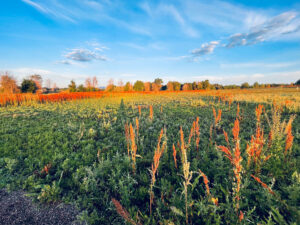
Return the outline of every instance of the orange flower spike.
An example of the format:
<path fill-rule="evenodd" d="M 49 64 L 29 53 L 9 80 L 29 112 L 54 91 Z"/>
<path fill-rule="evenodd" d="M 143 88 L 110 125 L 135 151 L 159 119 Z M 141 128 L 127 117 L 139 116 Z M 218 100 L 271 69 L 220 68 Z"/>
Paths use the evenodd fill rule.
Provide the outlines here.
<path fill-rule="evenodd" d="M 138 106 L 139 116 L 141 116 L 141 106 L 140 105 Z"/>
<path fill-rule="evenodd" d="M 287 134 L 286 141 L 285 154 L 287 154 L 287 152 L 290 148 L 291 150 L 292 144 L 293 146 L 293 142 L 294 136 L 292 134 L 291 129 L 289 129 Z"/>
<path fill-rule="evenodd" d="M 239 113 L 240 111 L 239 102 L 237 105 L 237 110 L 236 117 L 239 118 L 240 117 Z"/>
<path fill-rule="evenodd" d="M 184 149 L 185 147 L 184 136 L 183 131 L 181 126 L 180 129 L 180 137 L 181 145 L 181 149 Z"/>
<path fill-rule="evenodd" d="M 213 110 L 213 114 L 215 121 L 216 124 L 217 117 L 216 112 L 214 107 L 212 108 Z"/>
<path fill-rule="evenodd" d="M 244 218 L 244 215 L 242 211 L 240 211 L 239 218 L 240 223 Z"/>
<path fill-rule="evenodd" d="M 208 196 L 210 195 L 210 191 L 208 183 L 209 183 L 209 181 L 206 175 L 200 170 L 199 171 L 204 180 L 204 183 L 206 188 L 206 192 Z"/>
<path fill-rule="evenodd" d="M 175 166 L 176 169 L 177 167 L 177 161 L 176 156 L 177 152 L 174 144 L 173 145 L 173 155 Z"/>
<path fill-rule="evenodd" d="M 275 195 L 275 193 L 270 189 L 272 188 L 268 187 L 268 185 L 261 181 L 261 179 L 253 175 L 250 176 L 253 177 L 257 182 L 261 184 L 261 186 L 269 191 L 269 193 L 272 193 L 270 194 Z"/>
<path fill-rule="evenodd" d="M 227 144 L 229 147 L 229 141 L 227 132 L 224 130 L 223 129 L 224 136 Z"/>
<path fill-rule="evenodd" d="M 225 153 L 225 155 L 231 162 L 232 164 L 233 162 L 233 160 L 232 155 L 228 148 L 224 146 L 218 146 L 218 147 L 221 151 Z"/>
<path fill-rule="evenodd" d="M 139 121 L 137 117 L 136 118 L 136 125 L 137 135 L 138 137 L 139 131 Z"/>
<path fill-rule="evenodd" d="M 256 112 L 257 122 L 260 122 L 260 117 L 262 112 L 263 106 L 264 105 L 259 104 L 257 108 L 256 106 Z"/>
<path fill-rule="evenodd" d="M 153 107 L 154 106 L 150 105 L 149 110 L 149 117 L 152 121 L 153 117 Z"/>
<path fill-rule="evenodd" d="M 239 126 L 239 120 L 237 119 L 236 118 L 232 132 L 234 137 L 234 140 L 237 141 L 238 139 L 240 127 Z"/>

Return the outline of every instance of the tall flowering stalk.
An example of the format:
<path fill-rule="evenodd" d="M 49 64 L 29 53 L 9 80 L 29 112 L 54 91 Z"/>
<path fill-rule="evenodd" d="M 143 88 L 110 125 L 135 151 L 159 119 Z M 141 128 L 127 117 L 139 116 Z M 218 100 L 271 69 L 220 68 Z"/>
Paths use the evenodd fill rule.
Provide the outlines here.
<path fill-rule="evenodd" d="M 136 126 L 137 138 L 139 135 L 139 121 L 137 117 L 136 118 Z"/>
<path fill-rule="evenodd" d="M 141 106 L 139 104 L 138 107 L 139 117 L 141 117 Z"/>
<path fill-rule="evenodd" d="M 272 194 L 272 195 L 276 195 L 275 194 L 268 185 L 261 181 L 261 179 L 253 175 L 250 176 L 253 177 L 257 182 L 261 184 L 261 186 L 268 190 L 268 192 Z"/>
<path fill-rule="evenodd" d="M 153 107 L 154 106 L 150 105 L 149 110 L 149 117 L 152 121 L 153 117 Z"/>
<path fill-rule="evenodd" d="M 165 139 L 161 147 L 161 141 L 164 134 L 163 129 L 161 129 L 160 135 L 159 135 L 157 147 L 155 150 L 153 161 L 150 172 L 151 176 L 150 193 L 150 216 L 152 213 L 152 206 L 154 198 L 154 195 L 153 188 L 155 184 L 156 178 L 156 174 L 159 166 L 160 160 L 161 157 L 163 153 L 167 143 Z"/>
<path fill-rule="evenodd" d="M 190 131 L 188 142 L 188 145 L 190 145 L 193 137 L 194 137 L 196 146 L 197 151 L 198 150 L 200 138 L 200 132 L 199 121 L 199 117 L 197 117 L 195 121 L 194 120 Z"/>
<path fill-rule="evenodd" d="M 233 140 L 235 143 L 235 147 L 232 152 L 229 148 L 228 148 L 224 146 L 218 146 L 218 147 L 221 151 L 225 153 L 225 156 L 229 159 L 233 166 L 234 178 L 233 190 L 234 196 L 234 200 L 236 207 L 236 209 L 237 213 L 241 213 L 239 211 L 240 205 L 239 207 L 240 198 L 241 178 L 242 168 L 243 170 L 242 163 L 241 165 L 242 159 L 240 149 L 239 131 L 240 129 L 239 124 L 239 120 L 236 118 L 232 132 L 233 134 Z"/>
<path fill-rule="evenodd" d="M 173 155 L 175 168 L 177 169 L 177 158 L 176 157 L 177 153 L 174 143 L 172 147 L 173 149 Z"/>
<path fill-rule="evenodd" d="M 246 151 L 248 155 L 248 160 L 247 167 L 249 168 L 252 162 L 254 163 L 256 169 L 256 173 L 260 171 L 261 164 L 264 162 L 267 157 L 265 157 L 262 153 L 265 142 L 263 129 L 261 127 L 261 116 L 263 108 L 263 107 L 264 106 L 259 104 L 256 108 L 256 121 L 257 119 L 256 126 L 256 133 L 254 137 L 252 134 L 250 145 L 247 144 L 247 148 Z"/>
<path fill-rule="evenodd" d="M 219 123 L 221 119 L 222 111 L 221 109 L 218 110 L 218 114 L 217 116 L 214 106 L 213 108 L 214 122 L 215 127 L 218 123 Z"/>
<path fill-rule="evenodd" d="M 208 197 L 210 194 L 210 189 L 208 183 L 209 185 L 209 181 L 206 175 L 200 170 L 199 171 L 200 175 L 203 177 L 204 185 L 205 183 L 206 193 Z"/>
<path fill-rule="evenodd" d="M 292 147 L 294 136 L 292 134 L 292 125 L 291 123 L 293 122 L 289 122 L 287 125 L 285 133 L 286 133 L 286 142 L 285 151 L 285 155 L 287 154 L 288 150 L 290 150 Z M 292 121 L 291 119 L 290 121 Z"/>
<path fill-rule="evenodd" d="M 188 161 L 187 156 L 186 147 L 184 139 L 184 134 L 181 126 L 180 128 L 180 143 L 181 157 L 183 168 L 182 166 L 183 172 L 184 181 L 183 183 L 184 187 L 185 201 L 186 222 L 187 225 L 188 223 L 188 185 L 192 184 L 190 182 L 192 178 L 192 173 L 190 170 L 190 164 Z"/>
<path fill-rule="evenodd" d="M 239 115 L 240 111 L 239 103 L 238 102 L 237 107 L 236 118 L 239 118 L 240 120 L 240 113 Z"/>
<path fill-rule="evenodd" d="M 131 217 L 128 211 L 123 207 L 119 201 L 114 198 L 112 198 L 112 201 L 115 207 L 118 214 L 127 222 L 133 225 L 136 225 L 137 224 Z"/>
<path fill-rule="evenodd" d="M 131 123 L 130 124 L 130 129 L 129 127 L 130 135 L 130 140 L 131 146 L 130 153 L 132 161 L 132 166 L 134 174 L 136 171 L 136 156 L 137 148 L 135 140 L 135 132 Z"/>

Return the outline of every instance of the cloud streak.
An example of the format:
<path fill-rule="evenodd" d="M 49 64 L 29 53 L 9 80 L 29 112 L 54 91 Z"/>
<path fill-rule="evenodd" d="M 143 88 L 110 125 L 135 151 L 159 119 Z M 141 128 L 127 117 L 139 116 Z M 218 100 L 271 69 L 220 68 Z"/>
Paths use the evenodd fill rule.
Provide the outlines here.
<path fill-rule="evenodd" d="M 202 48 L 198 48 L 191 51 L 192 56 L 197 57 L 198 57 L 209 54 L 213 53 L 215 48 L 219 45 L 219 41 L 210 41 L 212 42 L 202 44 L 201 47 Z"/>
<path fill-rule="evenodd" d="M 274 17 L 261 25 L 254 27 L 247 33 L 237 33 L 229 37 L 228 42 L 225 46 L 228 48 L 232 48 L 237 46 L 252 45 L 286 34 L 296 32 L 298 31 L 298 27 L 293 22 L 297 14 L 294 12 L 286 12 Z M 298 21 L 294 22 L 298 24 Z"/>
<path fill-rule="evenodd" d="M 104 56 L 100 55 L 97 53 L 88 49 L 80 48 L 82 49 L 73 49 L 65 55 L 66 58 L 72 60 L 82 62 L 87 62 L 91 61 L 96 60 L 106 61 L 108 59 Z"/>

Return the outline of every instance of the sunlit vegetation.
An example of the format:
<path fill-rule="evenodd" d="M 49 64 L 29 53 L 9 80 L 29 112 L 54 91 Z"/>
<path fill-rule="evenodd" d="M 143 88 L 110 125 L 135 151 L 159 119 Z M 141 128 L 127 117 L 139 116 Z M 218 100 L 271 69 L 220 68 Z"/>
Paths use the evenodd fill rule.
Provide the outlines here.
<path fill-rule="evenodd" d="M 300 202 L 300 151 L 299 138 L 300 117 L 299 112 L 300 92 L 295 88 L 236 90 L 215 90 L 147 92 L 80 92 L 49 94 L 14 94 L 0 95 L 0 187 L 10 190 L 23 189 L 40 202 L 52 203 L 61 201 L 75 203 L 81 212 L 80 219 L 92 224 L 299 224 L 300 220 L 299 208 Z"/>

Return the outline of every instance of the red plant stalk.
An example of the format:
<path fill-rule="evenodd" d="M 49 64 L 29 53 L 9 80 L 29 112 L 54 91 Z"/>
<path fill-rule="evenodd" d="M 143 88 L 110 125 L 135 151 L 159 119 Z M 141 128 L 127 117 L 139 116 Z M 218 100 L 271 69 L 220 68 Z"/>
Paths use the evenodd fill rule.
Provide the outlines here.
<path fill-rule="evenodd" d="M 292 148 L 293 142 L 294 136 L 293 138 L 291 127 L 290 125 L 289 128 L 287 130 L 286 142 L 285 151 L 285 155 L 287 154 L 288 150 L 290 150 Z"/>
<path fill-rule="evenodd" d="M 153 107 L 154 106 L 150 105 L 149 110 L 149 117 L 152 121 L 153 117 Z"/>
<path fill-rule="evenodd" d="M 275 194 L 268 185 L 261 181 L 261 179 L 253 175 L 250 176 L 253 177 L 257 182 L 261 184 L 262 187 L 268 190 L 268 192 L 272 194 L 272 195 L 276 195 Z"/>
<path fill-rule="evenodd" d="M 206 190 L 207 196 L 211 195 L 210 194 L 210 190 L 209 185 L 208 186 L 209 181 L 206 175 L 200 170 L 199 169 L 200 174 L 203 178 Z"/>
<path fill-rule="evenodd" d="M 118 214 L 127 222 L 133 225 L 136 225 L 136 223 L 130 216 L 130 215 L 126 209 L 121 205 L 119 201 L 113 198 L 112 197 L 112 201 L 115 207 Z"/>
<path fill-rule="evenodd" d="M 234 174 L 235 177 L 233 190 L 235 195 L 234 200 L 236 203 L 236 209 L 238 212 L 239 208 L 240 193 L 241 179 L 242 166 L 241 163 L 242 159 L 240 150 L 239 137 L 239 120 L 237 119 L 236 118 L 232 132 L 234 137 L 235 145 L 234 152 L 232 153 L 227 147 L 223 146 L 218 146 L 218 147 L 221 151 L 225 153 L 225 156 L 229 159 L 233 166 L 233 170 Z"/>
<path fill-rule="evenodd" d="M 131 152 L 130 150 L 132 160 L 133 164 L 132 162 L 133 171 L 135 174 L 136 168 L 136 154 L 137 148 L 135 140 L 135 133 L 131 123 L 130 124 L 130 138 L 131 148 Z"/>
<path fill-rule="evenodd" d="M 236 117 L 239 118 L 240 118 L 239 111 L 240 113 L 240 110 L 239 103 L 237 104 L 237 108 Z"/>
<path fill-rule="evenodd" d="M 160 160 L 161 157 L 164 151 L 166 144 L 166 142 L 163 143 L 162 148 L 160 144 L 163 136 L 163 129 L 161 129 L 160 135 L 159 135 L 157 147 L 154 154 L 153 162 L 151 168 L 151 176 L 150 193 L 150 216 L 152 213 L 152 206 L 154 198 L 153 186 L 154 186 L 156 179 L 156 177 L 155 176 L 158 169 L 159 164 Z"/>
<path fill-rule="evenodd" d="M 172 147 L 173 147 L 173 155 L 175 167 L 177 170 L 177 162 L 176 155 L 177 153 L 174 143 Z"/>
<path fill-rule="evenodd" d="M 136 126 L 137 138 L 139 135 L 139 121 L 137 117 L 136 118 Z"/>

